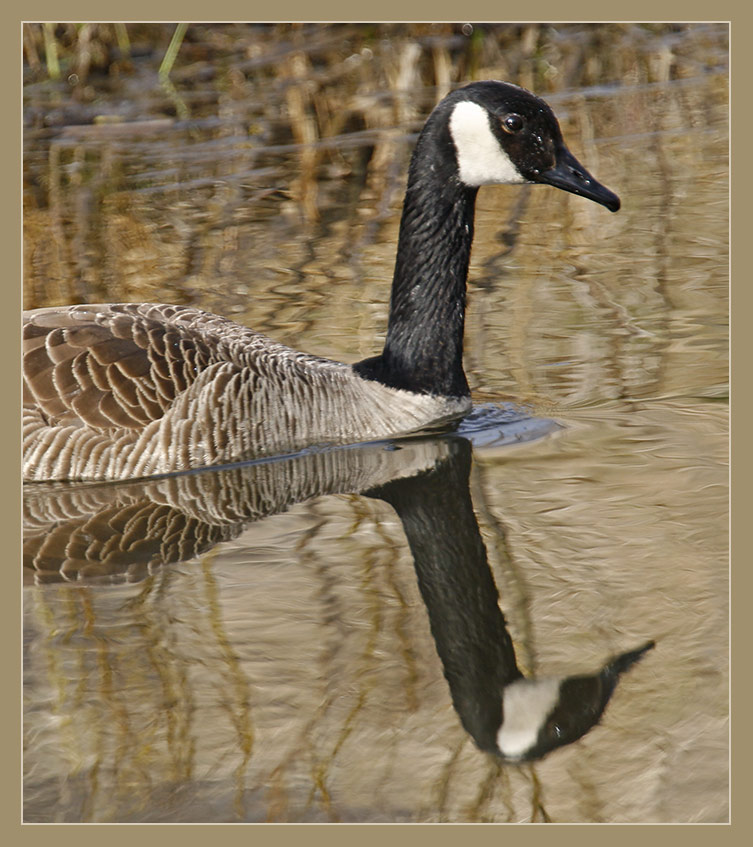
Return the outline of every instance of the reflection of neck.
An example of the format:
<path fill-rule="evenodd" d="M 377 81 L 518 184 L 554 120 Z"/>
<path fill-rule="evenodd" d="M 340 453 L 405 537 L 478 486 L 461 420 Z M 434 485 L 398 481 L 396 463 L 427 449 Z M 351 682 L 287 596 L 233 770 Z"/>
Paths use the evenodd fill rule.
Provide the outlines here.
<path fill-rule="evenodd" d="M 504 687 L 522 675 L 516 665 L 514 649 L 498 604 L 498 594 L 488 565 L 486 553 L 472 506 L 468 484 L 471 456 L 470 443 L 459 439 L 453 442 L 453 456 L 434 470 L 409 479 L 395 481 L 371 493 L 390 503 L 401 519 L 413 556 L 420 590 L 428 611 L 431 629 L 451 692 L 454 705 L 463 725 L 482 749 L 496 751 L 496 735 L 501 719 L 501 695 Z"/>

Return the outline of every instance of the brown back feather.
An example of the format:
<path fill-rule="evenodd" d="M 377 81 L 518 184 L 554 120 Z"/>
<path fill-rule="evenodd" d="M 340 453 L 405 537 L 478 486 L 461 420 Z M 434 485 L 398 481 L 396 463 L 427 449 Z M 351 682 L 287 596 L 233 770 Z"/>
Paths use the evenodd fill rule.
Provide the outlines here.
<path fill-rule="evenodd" d="M 186 329 L 164 324 L 127 305 L 110 305 L 39 310 L 26 316 L 23 334 L 24 401 L 35 403 L 51 425 L 79 423 L 97 430 L 106 430 L 115 427 L 138 430 L 162 416 L 175 399 L 211 361 L 207 348 Z"/>

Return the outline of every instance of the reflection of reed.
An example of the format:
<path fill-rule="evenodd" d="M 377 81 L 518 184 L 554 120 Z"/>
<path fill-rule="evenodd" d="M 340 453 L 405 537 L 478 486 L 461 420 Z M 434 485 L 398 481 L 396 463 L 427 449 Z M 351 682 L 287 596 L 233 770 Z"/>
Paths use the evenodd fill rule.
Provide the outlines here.
<path fill-rule="evenodd" d="M 36 737 L 27 735 L 27 744 L 34 744 L 36 757 L 27 749 L 26 759 L 51 776 L 41 782 L 42 792 L 55 791 L 51 781 L 57 778 L 64 799 L 67 792 L 73 807 L 81 801 L 80 820 L 96 819 L 115 802 L 134 811 L 145 803 L 153 786 L 189 778 L 192 769 L 193 753 L 190 736 L 194 692 L 187 680 L 186 667 L 170 642 L 176 634 L 174 626 L 164 629 L 154 612 L 143 601 L 113 617 L 113 610 L 86 589 L 68 594 L 69 604 L 48 604 L 46 594 L 37 594 L 37 620 L 41 610 L 48 620 L 46 651 L 50 660 L 48 708 L 65 729 L 58 736 L 36 724 Z M 64 801 L 48 809 L 53 821 L 66 805 Z M 132 650 L 134 631 L 139 631 L 137 652 Z M 125 625 L 126 631 L 118 633 L 117 618 Z M 147 593 L 155 586 L 144 583 L 143 591 Z M 28 704 L 33 715 L 35 704 Z M 29 716 L 27 726 L 34 724 Z"/>
<path fill-rule="evenodd" d="M 251 712 L 250 682 L 226 633 L 221 612 L 218 588 L 211 569 L 211 553 L 201 562 L 209 604 L 209 614 L 212 632 L 225 660 L 219 667 L 225 671 L 225 685 L 219 688 L 220 700 L 236 733 L 239 761 L 233 776 L 236 786 L 233 805 L 234 811 L 239 818 L 244 817 L 243 794 L 247 767 L 253 751 L 254 733 Z"/>
<path fill-rule="evenodd" d="M 37 622 L 42 614 L 47 620 L 48 683 L 52 685 L 52 711 L 61 725 L 59 734 L 33 722 L 34 703 L 26 723 L 37 730 L 26 738 L 35 751 L 27 750 L 26 759 L 34 761 L 34 783 L 43 794 L 55 791 L 51 780 L 57 777 L 61 794 L 49 814 L 69 814 L 80 803 L 75 820 L 108 820 L 117 808 L 119 816 L 140 819 L 155 793 L 169 796 L 191 783 L 213 758 L 212 769 L 229 772 L 229 782 L 236 785 L 232 807 L 242 820 L 245 784 L 254 741 L 252 683 L 228 635 L 210 564 L 207 560 L 191 581 L 170 579 L 169 570 L 142 583 L 139 593 L 124 601 L 122 594 L 115 602 L 86 588 L 67 594 L 71 602 L 61 605 L 46 602 L 46 594 L 37 594 Z M 196 685 L 196 658 L 201 656 L 203 682 Z M 39 770 L 51 774 L 47 780 L 40 777 Z"/>

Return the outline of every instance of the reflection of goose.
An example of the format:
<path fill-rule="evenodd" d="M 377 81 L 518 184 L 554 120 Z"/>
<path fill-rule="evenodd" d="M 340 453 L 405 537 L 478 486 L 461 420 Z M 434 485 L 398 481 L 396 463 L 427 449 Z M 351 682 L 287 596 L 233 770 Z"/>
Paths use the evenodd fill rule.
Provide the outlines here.
<path fill-rule="evenodd" d="M 155 566 L 180 561 L 238 535 L 247 522 L 275 513 L 318 494 L 361 491 L 390 503 L 400 518 L 412 552 L 419 585 L 456 710 L 463 725 L 479 747 L 513 761 L 536 758 L 585 734 L 599 719 L 622 672 L 644 653 L 648 646 L 615 658 L 594 675 L 548 679 L 525 679 L 518 668 L 470 498 L 468 482 L 472 446 L 463 438 L 403 440 L 398 451 L 377 443 L 258 462 L 239 467 L 128 484 L 84 486 L 29 486 L 26 493 L 25 518 L 28 534 L 25 540 L 26 568 L 38 581 L 108 579 L 133 581 L 144 578 Z"/>
<path fill-rule="evenodd" d="M 544 183 L 586 197 L 616 212 L 620 199 L 592 178 L 566 148 L 555 115 L 542 100 L 514 85 L 489 80 L 471 84 L 448 95 L 432 112 L 419 137 L 410 167 L 395 266 L 386 344 L 381 354 L 351 366 L 296 352 L 230 321 L 191 308 L 145 304 L 95 305 L 40 309 L 27 315 L 24 333 L 24 468 L 27 479 L 125 479 L 229 462 L 242 457 L 281 452 L 320 442 L 356 442 L 408 431 L 467 412 L 471 405 L 462 360 L 466 281 L 472 240 L 475 199 L 479 186 L 494 183 Z"/>
<path fill-rule="evenodd" d="M 592 675 L 527 680 L 519 670 L 473 509 L 468 484 L 471 461 L 470 444 L 457 438 L 453 459 L 414 477 L 394 481 L 370 493 L 392 504 L 401 519 L 413 556 L 420 590 L 429 614 L 431 629 L 455 706 L 462 723 L 479 748 L 513 762 L 540 758 L 555 748 L 573 742 L 590 730 L 599 720 L 615 688 L 620 675 L 653 646 L 653 642 L 610 659 L 600 671 Z"/>

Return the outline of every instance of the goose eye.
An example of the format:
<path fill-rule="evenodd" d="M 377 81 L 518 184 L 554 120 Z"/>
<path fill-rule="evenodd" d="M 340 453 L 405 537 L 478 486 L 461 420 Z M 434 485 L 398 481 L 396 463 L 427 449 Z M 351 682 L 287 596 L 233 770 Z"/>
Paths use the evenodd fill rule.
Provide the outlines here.
<path fill-rule="evenodd" d="M 512 113 L 504 117 L 502 121 L 502 127 L 508 134 L 515 134 L 524 128 L 524 120 L 520 115 Z"/>

